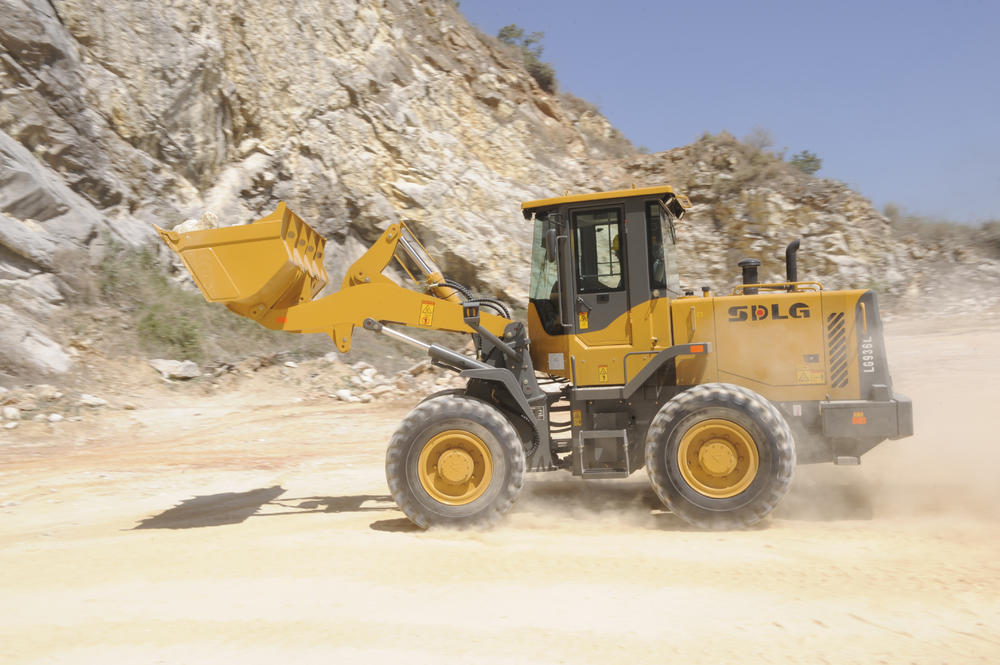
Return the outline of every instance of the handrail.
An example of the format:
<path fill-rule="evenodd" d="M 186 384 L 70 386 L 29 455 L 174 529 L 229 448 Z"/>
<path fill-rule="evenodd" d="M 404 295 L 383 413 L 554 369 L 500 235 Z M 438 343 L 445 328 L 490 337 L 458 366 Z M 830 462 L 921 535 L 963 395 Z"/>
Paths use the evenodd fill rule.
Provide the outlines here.
<path fill-rule="evenodd" d="M 732 295 L 743 295 L 746 289 L 752 289 L 768 291 L 798 292 L 801 291 L 823 291 L 821 283 L 813 281 L 802 281 L 800 282 L 755 283 L 753 284 L 741 284 L 734 287 Z"/>

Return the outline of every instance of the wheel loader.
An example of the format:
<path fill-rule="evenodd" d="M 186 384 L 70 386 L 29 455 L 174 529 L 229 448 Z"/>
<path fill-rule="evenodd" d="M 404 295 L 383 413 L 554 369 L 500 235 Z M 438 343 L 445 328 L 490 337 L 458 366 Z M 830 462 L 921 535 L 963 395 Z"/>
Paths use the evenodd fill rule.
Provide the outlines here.
<path fill-rule="evenodd" d="M 273 330 L 328 334 L 341 353 L 349 350 L 356 327 L 389 336 L 423 349 L 435 365 L 465 378 L 465 387 L 428 396 L 406 416 L 388 444 L 385 473 L 392 496 L 408 518 L 421 527 L 491 524 L 510 509 L 528 472 L 568 471 L 587 480 L 625 478 L 645 466 L 653 489 L 668 509 L 697 528 L 724 529 L 752 526 L 770 513 L 788 490 L 796 463 L 858 464 L 862 455 L 884 440 L 912 435 L 912 402 L 892 389 L 876 295 L 870 290 L 824 290 L 819 282 L 797 280 L 797 239 L 786 250 L 786 281 L 760 284 L 757 259 L 740 260 L 741 280 L 728 294 L 683 289 L 679 282 L 676 255 L 677 225 L 692 205 L 687 197 L 665 186 L 562 196 L 522 203 L 522 212 L 533 238 L 526 322 L 514 321 L 505 302 L 475 295 L 468 287 L 448 279 L 406 223 L 393 223 L 347 271 L 339 290 L 317 298 L 329 280 L 323 265 L 325 239 L 280 202 L 273 213 L 247 225 L 180 233 L 157 228 L 162 240 L 179 255 L 206 299 Z M 420 341 L 397 327 L 469 334 L 474 342 L 474 354 Z M 401 270 L 401 285 L 383 273 L 393 260 Z"/>

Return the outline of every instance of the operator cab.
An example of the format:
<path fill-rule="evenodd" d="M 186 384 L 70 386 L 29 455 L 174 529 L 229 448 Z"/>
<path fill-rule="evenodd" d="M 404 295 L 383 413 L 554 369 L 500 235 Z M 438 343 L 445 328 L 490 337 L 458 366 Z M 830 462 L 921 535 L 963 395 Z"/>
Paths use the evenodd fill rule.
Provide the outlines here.
<path fill-rule="evenodd" d="M 658 350 L 671 344 L 668 307 L 659 300 L 681 296 L 677 271 L 674 223 L 691 204 L 686 197 L 676 195 L 671 187 L 655 187 L 560 197 L 523 203 L 524 218 L 534 220 L 528 318 L 533 360 L 537 369 L 572 380 L 575 385 L 620 385 L 627 382 L 626 354 L 641 349 Z"/>

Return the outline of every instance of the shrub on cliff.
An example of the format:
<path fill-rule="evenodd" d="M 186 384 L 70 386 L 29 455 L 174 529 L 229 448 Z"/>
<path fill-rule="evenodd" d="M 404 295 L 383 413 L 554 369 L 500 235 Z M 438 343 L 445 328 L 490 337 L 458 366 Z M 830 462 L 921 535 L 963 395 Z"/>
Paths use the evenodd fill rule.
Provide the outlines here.
<path fill-rule="evenodd" d="M 802 150 L 791 158 L 789 163 L 796 168 L 809 175 L 815 174 L 822 166 L 822 160 L 816 154 L 806 150 Z"/>
<path fill-rule="evenodd" d="M 518 51 L 527 70 L 543 90 L 550 93 L 554 93 L 556 88 L 556 79 L 553 67 L 548 63 L 541 61 L 541 56 L 544 47 L 540 45 L 545 33 L 535 32 L 525 35 L 524 29 L 514 24 L 509 24 L 498 31 L 497 38 L 502 42 L 512 47 Z"/>

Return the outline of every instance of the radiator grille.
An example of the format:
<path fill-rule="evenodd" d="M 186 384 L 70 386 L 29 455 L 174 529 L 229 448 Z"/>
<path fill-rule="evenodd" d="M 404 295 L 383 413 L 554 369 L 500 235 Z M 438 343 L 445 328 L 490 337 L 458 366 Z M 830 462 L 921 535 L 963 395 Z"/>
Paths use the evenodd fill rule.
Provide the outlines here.
<path fill-rule="evenodd" d="M 841 388 L 847 385 L 848 376 L 846 326 L 844 312 L 828 314 L 827 321 L 827 330 L 828 348 L 831 378 L 831 385 L 835 388 Z"/>

